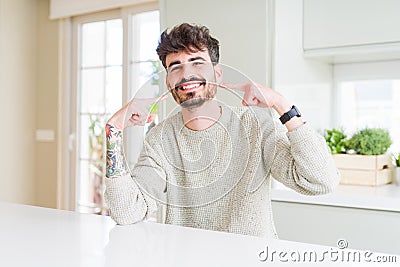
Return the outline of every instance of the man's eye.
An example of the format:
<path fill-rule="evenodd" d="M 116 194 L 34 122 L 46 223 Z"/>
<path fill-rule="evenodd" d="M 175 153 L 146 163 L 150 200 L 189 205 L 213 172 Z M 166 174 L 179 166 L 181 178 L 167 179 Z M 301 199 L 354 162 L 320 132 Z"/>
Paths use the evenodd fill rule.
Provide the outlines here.
<path fill-rule="evenodd" d="M 205 63 L 202 61 L 195 61 L 194 60 L 193 65 L 202 65 Z"/>
<path fill-rule="evenodd" d="M 174 66 L 170 68 L 170 72 L 174 72 L 182 68 L 180 65 L 175 65 L 177 66 Z"/>

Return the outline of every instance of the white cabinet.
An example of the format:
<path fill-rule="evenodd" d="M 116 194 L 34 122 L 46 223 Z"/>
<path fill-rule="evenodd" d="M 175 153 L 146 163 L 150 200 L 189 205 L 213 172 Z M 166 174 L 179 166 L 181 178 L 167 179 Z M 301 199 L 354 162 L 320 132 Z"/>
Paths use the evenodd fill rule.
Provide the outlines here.
<path fill-rule="evenodd" d="M 303 48 L 306 53 L 318 52 L 332 55 L 345 54 L 351 56 L 362 53 L 367 54 L 384 54 L 400 51 L 400 1 L 395 0 L 303 0 Z M 393 54 L 389 57 L 398 57 Z"/>
<path fill-rule="evenodd" d="M 280 239 L 301 242 L 305 242 L 330 246 L 335 246 L 338 239 L 345 239 L 348 243 L 350 248 L 363 250 L 376 251 L 392 254 L 398 254 L 399 250 L 400 230 L 399 232 L 400 213 L 396 212 L 339 207 L 285 202 L 277 201 L 273 201 L 272 205 L 274 216 L 274 220 L 278 235 Z M 293 218 L 296 220 L 294 227 Z M 372 197 L 371 202 L 374 201 Z"/>

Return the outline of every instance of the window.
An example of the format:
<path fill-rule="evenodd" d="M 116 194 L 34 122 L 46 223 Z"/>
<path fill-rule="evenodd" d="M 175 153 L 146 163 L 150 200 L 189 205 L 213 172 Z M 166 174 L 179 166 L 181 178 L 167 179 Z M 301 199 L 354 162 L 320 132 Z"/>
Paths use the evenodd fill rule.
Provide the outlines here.
<path fill-rule="evenodd" d="M 73 97 L 75 109 L 71 115 L 75 126 L 73 135 L 76 136 L 76 142 L 73 150 L 72 163 L 75 173 L 74 177 L 76 186 L 75 199 L 76 211 L 88 213 L 105 213 L 103 202 L 105 167 L 105 151 L 104 126 L 108 118 L 137 93 L 142 85 L 157 72 L 159 64 L 155 51 L 160 30 L 159 25 L 159 11 L 143 9 L 139 14 L 135 9 L 125 9 L 74 18 L 75 62 L 76 89 Z M 141 148 L 145 129 L 143 128 L 128 132 L 129 140 L 140 141 L 140 146 L 136 146 L 129 158 L 130 165 L 134 163 Z M 159 92 L 157 82 L 150 91 L 146 90 L 146 97 L 153 97 Z"/>
<path fill-rule="evenodd" d="M 335 92 L 336 98 L 335 113 L 335 126 L 343 128 L 348 135 L 352 135 L 356 131 L 366 127 L 375 127 L 384 128 L 388 130 L 393 141 L 390 151 L 396 153 L 400 152 L 400 107 L 398 103 L 400 103 L 400 75 L 397 73 L 393 73 L 393 67 L 399 68 L 400 62 L 377 62 L 379 63 L 349 64 L 343 64 L 335 66 L 335 75 L 336 85 Z"/>
<path fill-rule="evenodd" d="M 338 84 L 338 90 L 340 106 L 338 110 L 338 120 L 340 124 L 347 132 L 352 133 L 360 129 L 367 127 L 375 127 L 388 129 L 393 141 L 391 149 L 394 152 L 400 151 L 400 108 L 398 104 L 400 101 L 400 80 L 392 79 L 390 80 L 363 80 L 342 82 Z"/>
<path fill-rule="evenodd" d="M 130 88 L 128 98 L 131 99 L 136 96 L 143 98 L 152 98 L 158 95 L 160 90 L 157 75 L 160 69 L 160 64 L 156 50 L 158 39 L 160 34 L 159 15 L 159 11 L 151 11 L 132 15 L 130 21 L 132 40 L 130 46 L 130 58 L 129 62 L 130 76 Z M 126 140 L 126 146 L 130 148 L 126 150 L 128 163 L 131 168 L 136 162 L 142 147 L 144 135 L 148 126 L 143 127 L 134 127 L 127 129 L 125 134 Z M 154 119 L 157 123 L 158 118 Z"/>
<path fill-rule="evenodd" d="M 85 23 L 80 24 L 80 38 L 79 65 L 78 72 L 80 77 L 78 87 L 78 111 L 77 128 L 79 132 L 78 145 L 78 162 L 77 166 L 79 170 L 77 185 L 78 211 L 98 213 L 102 210 L 103 176 L 105 170 L 104 159 L 104 125 L 108 117 L 122 105 L 122 64 L 123 38 L 122 19 L 112 19 L 107 20 Z"/>
<path fill-rule="evenodd" d="M 153 75 L 159 71 L 159 63 L 158 56 L 155 51 L 160 33 L 159 18 L 159 11 L 151 11 L 153 12 L 148 12 L 132 15 L 131 22 L 131 26 L 132 36 L 137 37 L 132 40 L 130 48 L 132 52 L 130 57 L 131 81 L 130 88 L 131 86 L 131 92 L 130 96 L 134 96 L 138 92 L 139 88 L 145 84 Z M 158 92 L 158 86 L 155 86 L 152 92 L 148 92 L 148 97 L 154 97 Z"/>

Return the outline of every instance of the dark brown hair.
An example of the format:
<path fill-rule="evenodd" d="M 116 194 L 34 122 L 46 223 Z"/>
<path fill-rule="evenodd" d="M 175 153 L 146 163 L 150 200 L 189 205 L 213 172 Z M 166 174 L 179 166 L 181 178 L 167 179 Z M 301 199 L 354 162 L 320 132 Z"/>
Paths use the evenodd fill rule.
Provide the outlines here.
<path fill-rule="evenodd" d="M 211 60 L 214 64 L 219 62 L 219 41 L 214 38 L 210 36 L 208 27 L 203 26 L 195 25 L 184 23 L 172 28 L 168 33 L 168 29 L 163 32 L 160 37 L 157 49 L 156 50 L 160 60 L 165 68 L 167 68 L 166 63 L 166 56 L 172 53 L 176 53 L 181 51 L 185 51 L 193 53 L 206 49 L 208 50 Z"/>

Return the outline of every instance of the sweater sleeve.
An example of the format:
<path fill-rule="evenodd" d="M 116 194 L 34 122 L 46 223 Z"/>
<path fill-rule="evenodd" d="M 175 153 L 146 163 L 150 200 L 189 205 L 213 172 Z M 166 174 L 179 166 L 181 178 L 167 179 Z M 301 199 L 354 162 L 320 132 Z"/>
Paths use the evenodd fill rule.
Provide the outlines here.
<path fill-rule="evenodd" d="M 332 192 L 339 182 L 340 177 L 328 147 L 323 137 L 313 130 L 307 123 L 288 133 L 284 126 L 276 122 L 274 123 L 273 140 L 275 140 L 273 147 L 269 146 L 264 146 L 264 155 L 269 154 L 273 151 L 273 157 L 266 157 L 273 162 L 270 165 L 272 177 L 287 186 L 302 194 L 309 195 L 317 195 Z"/>
<path fill-rule="evenodd" d="M 157 162 L 156 159 L 157 156 L 152 148 L 145 142 L 137 163 L 131 171 L 131 173 L 117 178 L 105 178 L 106 191 L 105 192 L 105 200 L 110 210 L 111 218 L 118 224 L 124 225 L 138 222 L 149 218 L 157 209 L 157 204 L 159 201 L 163 202 L 165 197 L 164 189 L 165 187 L 165 172 Z"/>

